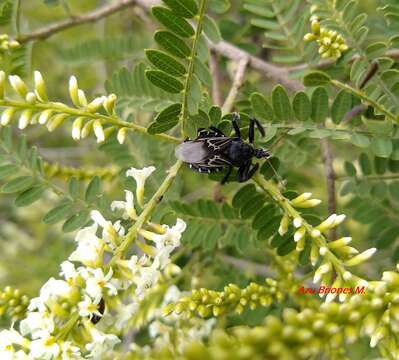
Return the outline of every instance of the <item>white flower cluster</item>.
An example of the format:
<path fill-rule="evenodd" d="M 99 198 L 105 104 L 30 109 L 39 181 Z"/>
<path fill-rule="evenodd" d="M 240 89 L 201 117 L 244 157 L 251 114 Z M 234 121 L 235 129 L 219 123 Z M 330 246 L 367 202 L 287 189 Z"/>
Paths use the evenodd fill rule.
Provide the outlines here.
<path fill-rule="evenodd" d="M 114 223 L 105 219 L 99 211 L 92 211 L 91 216 L 94 224 L 79 231 L 76 236 L 77 247 L 66 261 L 61 264 L 61 275 L 63 280 L 51 278 L 42 286 L 39 296 L 31 300 L 26 318 L 19 323 L 19 332 L 13 329 L 0 331 L 0 359 L 80 359 L 87 358 L 100 359 L 120 341 L 116 335 L 102 332 L 92 324 L 104 315 L 104 311 L 112 311 L 112 303 L 118 303 L 117 297 L 127 293 L 133 295 L 124 311 L 118 311 L 121 315 L 111 326 L 121 329 L 137 309 L 146 292 L 156 284 L 161 276 L 161 272 L 170 262 L 169 257 L 173 250 L 180 245 L 181 236 L 186 227 L 184 221 L 178 219 L 176 225 L 172 227 L 151 224 L 161 233 L 155 233 L 142 229 L 138 232 L 145 238 L 153 242 L 155 246 L 145 245 L 151 250 L 146 254 L 138 258 L 135 254 L 128 259 L 118 259 L 110 265 L 105 263 L 106 253 L 111 256 L 115 255 L 115 250 L 125 232 L 120 220 Z M 110 208 L 123 210 L 125 219 L 135 220 L 134 195 L 126 190 L 126 202 L 114 202 Z M 85 345 L 77 344 L 70 338 L 75 339 L 80 330 Z M 144 170 L 132 169 L 128 170 L 133 174 L 149 173 Z M 144 187 L 145 178 L 137 180 L 137 185 Z M 98 228 L 102 228 L 102 234 L 98 237 Z M 82 326 L 75 326 L 78 321 Z M 68 336 L 74 331 L 73 337 Z M 75 262 L 81 264 L 76 267 Z"/>

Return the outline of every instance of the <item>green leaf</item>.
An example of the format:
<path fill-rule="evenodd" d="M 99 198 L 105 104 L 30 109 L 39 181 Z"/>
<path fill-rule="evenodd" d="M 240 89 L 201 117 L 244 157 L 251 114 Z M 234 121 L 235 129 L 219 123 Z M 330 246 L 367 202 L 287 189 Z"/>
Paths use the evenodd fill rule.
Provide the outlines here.
<path fill-rule="evenodd" d="M 259 241 L 263 241 L 268 239 L 276 233 L 280 225 L 282 215 L 276 215 L 271 218 L 269 222 L 260 229 L 257 234 L 257 237 Z"/>
<path fill-rule="evenodd" d="M 272 157 L 268 159 L 264 162 L 264 163 L 260 169 L 260 173 L 267 179 L 270 179 L 274 177 L 279 168 L 280 164 L 280 162 L 278 158 L 276 157 Z"/>
<path fill-rule="evenodd" d="M 370 141 L 369 139 L 366 135 L 357 133 L 353 133 L 351 136 L 350 141 L 351 139 L 352 144 L 361 148 L 366 148 L 370 146 Z"/>
<path fill-rule="evenodd" d="M 198 58 L 194 58 L 194 72 L 198 78 L 205 86 L 210 87 L 212 86 L 212 76 L 209 70 L 208 66 L 204 65 L 202 61 Z"/>
<path fill-rule="evenodd" d="M 211 41 L 214 43 L 219 43 L 222 39 L 220 31 L 217 25 L 214 20 L 209 17 L 210 16 L 205 15 L 203 19 L 203 30 L 206 35 L 209 39 Z"/>
<path fill-rule="evenodd" d="M 96 177 L 93 177 L 88 186 L 85 194 L 85 198 L 86 202 L 91 203 L 97 200 L 99 196 L 100 194 L 101 196 L 101 181 L 99 177 L 95 176 Z"/>
<path fill-rule="evenodd" d="M 19 168 L 17 165 L 11 164 L 6 164 L 1 166 L 0 167 L 0 179 L 2 179 L 15 174 L 18 172 Z"/>
<path fill-rule="evenodd" d="M 158 6 L 154 6 L 152 9 L 152 13 L 155 18 L 167 28 L 177 35 L 184 38 L 188 38 L 194 35 L 195 31 L 189 23 L 181 17 L 174 14 L 174 12 L 166 8 Z"/>
<path fill-rule="evenodd" d="M 184 86 L 183 85 L 180 81 L 173 77 L 167 74 L 162 71 L 154 70 L 147 70 L 145 73 L 146 77 L 156 86 L 170 93 L 179 93 L 183 90 Z"/>
<path fill-rule="evenodd" d="M 356 176 L 356 170 L 355 166 L 351 163 L 347 161 L 345 161 L 344 165 L 347 175 L 352 177 Z"/>
<path fill-rule="evenodd" d="M 312 95 L 311 101 L 312 105 L 312 116 L 311 114 L 312 119 L 316 122 L 324 122 L 324 121 L 328 115 L 329 111 L 328 104 L 328 95 L 326 89 L 323 87 L 317 87 L 314 91 Z"/>
<path fill-rule="evenodd" d="M 29 188 L 34 184 L 35 180 L 33 177 L 29 176 L 23 176 L 12 179 L 8 182 L 2 186 L 1 191 L 3 193 L 11 193 L 23 191 Z"/>
<path fill-rule="evenodd" d="M 212 124 L 217 126 L 221 120 L 221 117 L 222 113 L 220 107 L 216 106 L 212 106 L 209 111 L 209 114 L 210 120 Z"/>
<path fill-rule="evenodd" d="M 296 117 L 298 120 L 303 122 L 307 120 L 308 120 L 311 115 L 311 103 L 306 93 L 305 93 L 301 91 L 296 93 L 293 100 L 293 107 L 294 113 Z"/>
<path fill-rule="evenodd" d="M 12 130 L 10 126 L 7 126 L 3 128 L 1 132 L 1 140 L 2 138 L 1 144 L 7 152 L 10 152 L 12 148 L 13 141 L 12 136 Z"/>
<path fill-rule="evenodd" d="M 168 74 L 174 76 L 183 76 L 186 72 L 186 68 L 172 57 L 165 53 L 161 51 L 153 49 L 146 49 L 145 53 L 148 59 L 154 66 Z"/>
<path fill-rule="evenodd" d="M 83 210 L 73 215 L 66 220 L 62 227 L 63 232 L 70 232 L 78 229 L 81 228 L 88 222 L 89 218 L 89 211 L 87 210 Z"/>
<path fill-rule="evenodd" d="M 296 247 L 296 243 L 294 241 L 290 240 L 288 241 L 279 247 L 277 249 L 277 254 L 280 256 L 285 256 L 292 252 Z"/>
<path fill-rule="evenodd" d="M 196 16 L 198 12 L 198 8 L 196 2 L 193 0 L 163 0 L 164 3 L 169 7 L 179 16 L 181 16 L 187 18 L 192 18 Z"/>
<path fill-rule="evenodd" d="M 308 74 L 304 77 L 304 85 L 310 87 L 324 85 L 329 83 L 331 79 L 330 78 L 326 73 L 319 71 L 315 71 Z"/>
<path fill-rule="evenodd" d="M 392 199 L 398 203 L 399 203 L 399 181 L 394 181 L 389 184 L 389 192 L 392 197 Z"/>
<path fill-rule="evenodd" d="M 186 44 L 184 41 L 173 34 L 167 31 L 157 31 L 154 36 L 155 41 L 162 47 L 171 54 L 179 58 L 185 59 L 189 57 L 191 52 L 190 48 Z"/>
<path fill-rule="evenodd" d="M 343 119 L 346 113 L 351 110 L 352 104 L 352 95 L 348 93 L 344 90 L 341 90 L 336 96 L 332 105 L 331 111 L 331 115 L 332 119 L 335 124 L 339 124 Z"/>
<path fill-rule="evenodd" d="M 376 245 L 378 249 L 382 249 L 387 248 L 395 242 L 395 241 L 399 236 L 399 227 L 395 226 L 387 229 L 382 232 L 380 236 L 377 240 Z"/>
<path fill-rule="evenodd" d="M 377 174 L 381 175 L 385 173 L 387 169 L 388 161 L 386 158 L 384 158 L 376 156 L 374 159 L 374 164 L 375 170 Z"/>
<path fill-rule="evenodd" d="M 68 188 L 69 194 L 74 198 L 78 198 L 79 196 L 79 182 L 76 177 L 71 177 L 69 181 Z"/>
<path fill-rule="evenodd" d="M 242 219 L 247 219 L 253 217 L 261 207 L 262 207 L 266 200 L 264 195 L 259 193 L 249 198 L 249 201 L 246 201 L 244 206 L 241 209 L 240 214 Z"/>
<path fill-rule="evenodd" d="M 63 203 L 56 207 L 52 209 L 44 216 L 42 221 L 47 224 L 54 224 L 68 217 L 71 213 L 73 209 L 73 204 L 69 202 L 65 203 Z"/>
<path fill-rule="evenodd" d="M 388 138 L 377 137 L 372 139 L 371 144 L 371 148 L 373 152 L 375 155 L 380 157 L 387 158 L 391 155 L 393 148 L 392 141 Z"/>
<path fill-rule="evenodd" d="M 189 114 L 193 115 L 198 113 L 199 106 L 201 99 L 202 95 L 201 84 L 196 75 L 194 73 L 193 75 L 190 84 L 189 91 L 189 95 L 187 101 L 187 106 Z"/>
<path fill-rule="evenodd" d="M 27 153 L 27 143 L 26 136 L 27 135 L 23 134 L 18 138 L 16 149 L 17 157 L 23 161 L 27 160 L 26 159 Z"/>
<path fill-rule="evenodd" d="M 15 205 L 18 207 L 28 206 L 29 205 L 40 199 L 45 189 L 46 188 L 42 185 L 38 185 L 26 190 L 18 195 L 15 200 Z"/>
<path fill-rule="evenodd" d="M 292 112 L 290 103 L 288 95 L 285 89 L 280 85 L 276 85 L 278 86 L 275 86 L 272 92 L 272 101 L 273 109 L 277 119 L 280 121 L 285 121 L 289 120 L 292 116 Z"/>
<path fill-rule="evenodd" d="M 364 175 L 370 175 L 372 172 L 372 166 L 369 158 L 366 153 L 361 153 L 359 157 L 359 163 L 361 170 Z"/>
<path fill-rule="evenodd" d="M 256 193 L 256 189 L 254 185 L 253 184 L 250 184 L 243 186 L 235 195 L 232 201 L 232 206 L 235 208 L 240 208 L 247 198 L 251 196 L 255 193 Z"/>
<path fill-rule="evenodd" d="M 261 228 L 267 224 L 267 223 L 272 217 L 276 211 L 275 205 L 269 204 L 260 209 L 256 214 L 253 220 L 252 225 L 253 230 L 257 230 Z"/>
<path fill-rule="evenodd" d="M 178 123 L 181 110 L 182 106 L 180 103 L 176 103 L 169 106 L 161 111 L 150 125 L 148 129 L 148 133 L 153 134 L 161 133 L 166 131 L 174 127 Z"/>
<path fill-rule="evenodd" d="M 258 118 L 269 122 L 272 122 L 274 117 L 272 108 L 262 94 L 255 92 L 256 93 L 252 93 L 250 99 L 252 107 L 253 114 Z"/>

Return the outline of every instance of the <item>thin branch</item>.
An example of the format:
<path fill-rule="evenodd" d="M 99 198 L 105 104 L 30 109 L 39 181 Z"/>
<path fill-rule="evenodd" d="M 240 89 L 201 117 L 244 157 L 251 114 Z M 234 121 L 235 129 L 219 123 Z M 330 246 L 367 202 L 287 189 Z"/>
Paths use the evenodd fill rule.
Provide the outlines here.
<path fill-rule="evenodd" d="M 321 144 L 322 154 L 325 170 L 325 174 L 327 183 L 328 203 L 328 210 L 330 215 L 335 214 L 337 210 L 336 207 L 336 196 L 335 181 L 336 177 L 335 172 L 333 166 L 333 156 L 331 146 L 327 139 L 321 139 Z M 336 229 L 335 227 L 330 230 L 329 235 L 329 239 L 332 240 L 336 239 Z"/>
<path fill-rule="evenodd" d="M 222 112 L 223 114 L 228 113 L 232 110 L 235 101 L 238 94 L 238 89 L 242 86 L 244 79 L 245 72 L 248 64 L 248 57 L 243 57 L 238 63 L 237 69 L 233 81 L 232 86 L 228 95 L 226 98 L 224 103 L 222 107 Z"/>
<path fill-rule="evenodd" d="M 112 14 L 134 5 L 137 3 L 136 0 L 120 0 L 119 2 L 110 5 L 104 6 L 84 15 L 79 16 L 75 16 L 71 18 L 37 29 L 28 34 L 24 34 L 17 36 L 16 40 L 21 43 L 24 43 L 35 40 L 42 40 L 47 38 L 63 30 L 83 24 L 97 21 Z"/>
<path fill-rule="evenodd" d="M 217 55 L 214 51 L 210 52 L 209 62 L 209 66 L 212 77 L 212 96 L 213 104 L 220 106 L 222 105 L 221 81 L 221 76 L 220 67 L 218 62 Z"/>

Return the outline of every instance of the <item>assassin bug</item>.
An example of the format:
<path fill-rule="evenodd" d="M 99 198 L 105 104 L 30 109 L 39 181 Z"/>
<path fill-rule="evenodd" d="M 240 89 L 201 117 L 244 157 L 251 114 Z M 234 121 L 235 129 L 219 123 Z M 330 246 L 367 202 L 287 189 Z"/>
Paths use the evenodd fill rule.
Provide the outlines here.
<path fill-rule="evenodd" d="M 227 170 L 225 175 L 221 183 L 226 183 L 234 167 L 238 168 L 237 181 L 244 182 L 250 179 L 254 174 L 258 168 L 259 164 L 252 165 L 252 158 L 268 158 L 271 154 L 267 151 L 259 148 L 257 149 L 253 147 L 255 131 L 255 125 L 263 137 L 265 133 L 264 129 L 257 119 L 252 118 L 250 120 L 248 136 L 249 144 L 242 139 L 240 129 L 237 122 L 240 118 L 238 113 L 234 113 L 232 119 L 232 123 L 235 133 L 235 137 L 226 136 L 222 131 L 215 127 L 209 127 L 210 130 L 202 129 L 198 129 L 197 138 L 193 140 L 187 139 L 175 149 L 175 154 L 177 158 L 188 164 L 190 168 L 201 173 L 212 173 Z"/>

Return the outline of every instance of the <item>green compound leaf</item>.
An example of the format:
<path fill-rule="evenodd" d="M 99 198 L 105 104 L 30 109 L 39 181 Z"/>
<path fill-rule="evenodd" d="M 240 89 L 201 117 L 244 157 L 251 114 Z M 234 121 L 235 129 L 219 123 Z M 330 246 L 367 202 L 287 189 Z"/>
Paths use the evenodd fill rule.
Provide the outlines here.
<path fill-rule="evenodd" d="M 46 188 L 42 185 L 38 185 L 26 190 L 18 195 L 15 200 L 15 205 L 18 207 L 28 206 L 29 205 L 40 199 Z"/>
<path fill-rule="evenodd" d="M 370 175 L 372 172 L 372 165 L 368 156 L 366 153 L 361 153 L 359 157 L 359 163 L 361 170 L 364 175 Z"/>
<path fill-rule="evenodd" d="M 221 41 L 222 39 L 220 31 L 215 21 L 208 16 L 206 14 L 203 19 L 203 30 L 205 34 L 213 43 L 217 43 Z"/>
<path fill-rule="evenodd" d="M 293 100 L 293 108 L 295 116 L 297 119 L 303 122 L 309 119 L 311 115 L 312 107 L 311 108 L 311 103 L 307 94 L 301 91 L 296 93 Z"/>
<path fill-rule="evenodd" d="M 177 35 L 184 38 L 188 38 L 194 35 L 195 31 L 189 23 L 181 17 L 174 14 L 174 12 L 166 8 L 158 6 L 152 7 L 152 13 L 157 20 L 161 23 L 167 28 Z"/>
<path fill-rule="evenodd" d="M 331 115 L 332 119 L 335 124 L 339 124 L 343 119 L 346 113 L 351 110 L 352 106 L 352 98 L 351 94 L 350 94 L 344 90 L 341 90 L 337 95 L 332 105 L 331 111 Z"/>
<path fill-rule="evenodd" d="M 176 15 L 186 18 L 191 18 L 195 17 L 198 13 L 198 8 L 196 2 L 193 0 L 163 0 L 164 3 L 173 10 Z"/>
<path fill-rule="evenodd" d="M 156 70 L 146 70 L 145 74 L 148 79 L 149 80 L 156 86 L 162 89 L 167 92 L 176 94 L 181 92 L 183 90 L 184 86 L 181 82 L 172 76 L 171 76 L 167 74 L 162 71 Z"/>
<path fill-rule="evenodd" d="M 291 106 L 288 95 L 285 89 L 280 85 L 278 85 L 273 89 L 272 94 L 272 101 L 273 109 L 277 119 L 280 121 L 287 121 L 292 117 L 292 113 Z"/>
<path fill-rule="evenodd" d="M 155 134 L 164 132 L 176 126 L 179 120 L 179 116 L 181 112 L 182 105 L 180 103 L 176 103 L 169 106 L 161 111 L 150 125 L 147 131 L 151 134 Z"/>
<path fill-rule="evenodd" d="M 155 41 L 162 47 L 172 55 L 176 56 L 176 57 L 184 59 L 189 57 L 191 52 L 190 49 L 183 40 L 171 33 L 167 31 L 157 31 L 154 36 Z"/>
<path fill-rule="evenodd" d="M 256 93 L 251 94 L 251 97 L 250 97 L 253 113 L 257 118 L 270 122 L 272 122 L 274 117 L 272 108 L 262 94 L 256 92 Z"/>
<path fill-rule="evenodd" d="M 183 76 L 186 72 L 186 68 L 180 63 L 172 57 L 164 52 L 158 50 L 152 49 L 146 49 L 145 53 L 148 59 L 154 66 L 168 74 L 174 76 Z"/>
<path fill-rule="evenodd" d="M 235 208 L 240 208 L 242 203 L 243 203 L 256 192 L 256 187 L 252 184 L 248 184 L 241 188 L 235 195 L 232 201 L 232 206 Z"/>
<path fill-rule="evenodd" d="M 70 232 L 78 229 L 81 228 L 88 222 L 89 218 L 89 211 L 87 210 L 83 210 L 73 215 L 69 218 L 65 222 L 62 227 L 63 232 Z"/>
<path fill-rule="evenodd" d="M 304 85 L 308 87 L 318 86 L 323 85 L 325 85 L 329 83 L 331 79 L 330 78 L 326 73 L 319 71 L 315 71 L 308 74 L 304 77 Z"/>
<path fill-rule="evenodd" d="M 370 141 L 369 139 L 366 135 L 357 133 L 353 133 L 351 136 L 350 141 L 351 139 L 352 144 L 361 148 L 366 148 L 370 146 Z"/>
<path fill-rule="evenodd" d="M 326 89 L 323 87 L 319 87 L 317 88 L 316 88 L 312 95 L 311 101 L 312 107 L 312 116 L 311 114 L 312 119 L 316 122 L 323 122 L 326 118 L 327 117 L 329 112 L 328 103 L 328 95 Z"/>
<path fill-rule="evenodd" d="M 2 186 L 1 191 L 3 193 L 11 193 L 23 191 L 29 188 L 34 184 L 35 180 L 33 177 L 29 176 L 23 176 L 12 179 L 8 182 Z"/>

